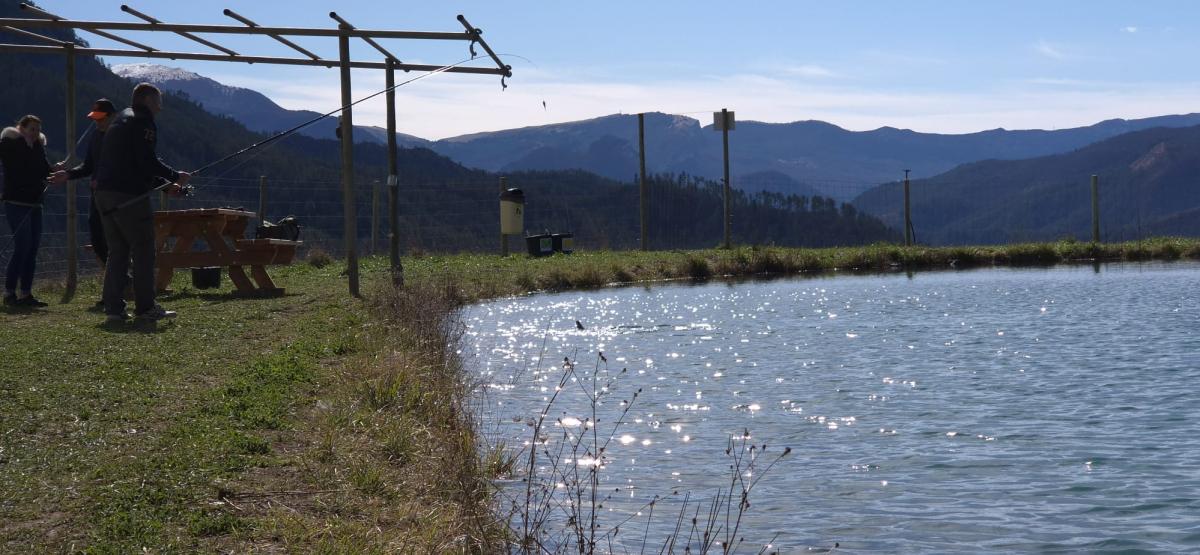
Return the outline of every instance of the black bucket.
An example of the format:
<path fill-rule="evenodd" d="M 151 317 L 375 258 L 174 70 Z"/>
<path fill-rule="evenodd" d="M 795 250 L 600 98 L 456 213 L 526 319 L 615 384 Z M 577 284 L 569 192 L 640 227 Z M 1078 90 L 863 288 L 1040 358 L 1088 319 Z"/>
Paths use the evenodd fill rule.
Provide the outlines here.
<path fill-rule="evenodd" d="M 191 268 L 192 280 L 192 285 L 197 289 L 212 289 L 220 287 L 222 267 L 204 267 L 200 268 Z"/>
<path fill-rule="evenodd" d="M 541 234 L 539 235 L 533 235 L 525 237 L 528 254 L 534 257 L 546 256 L 554 253 L 552 238 L 550 234 Z"/>
<path fill-rule="evenodd" d="M 557 233 L 552 235 L 552 247 L 554 252 L 569 254 L 573 252 L 574 248 L 573 233 Z"/>

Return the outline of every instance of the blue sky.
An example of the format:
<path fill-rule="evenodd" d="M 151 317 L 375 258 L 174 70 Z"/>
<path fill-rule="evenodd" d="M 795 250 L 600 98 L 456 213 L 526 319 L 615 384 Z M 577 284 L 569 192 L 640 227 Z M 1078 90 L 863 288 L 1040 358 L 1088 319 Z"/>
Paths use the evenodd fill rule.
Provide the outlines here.
<path fill-rule="evenodd" d="M 1200 111 L 1199 33 L 1200 3 L 1180 1 L 841 1 L 709 2 L 705 1 L 505 2 L 413 2 L 345 0 L 133 2 L 129 5 L 167 22 L 232 24 L 221 12 L 226 6 L 264 25 L 328 27 L 331 8 L 360 28 L 459 31 L 455 15 L 462 12 L 515 70 L 508 89 L 502 92 L 497 77 L 441 74 L 398 89 L 400 131 L 431 138 L 581 119 L 620 112 L 658 111 L 686 114 L 707 123 L 710 112 L 728 106 L 742 119 L 776 122 L 821 119 L 856 131 L 891 126 L 933 132 L 960 133 L 1000 127 L 1012 129 L 1073 127 L 1115 117 L 1131 118 Z M 336 70 L 182 61 L 168 63 L 232 84 L 258 89 L 286 107 L 328 111 L 340 104 Z M 467 57 L 465 44 L 391 41 L 384 44 L 406 61 L 447 65 Z M 41 0 L 43 8 L 74 19 L 133 21 L 115 1 Z M 223 36 L 221 43 L 246 54 L 290 56 L 294 53 L 268 38 Z M 204 52 L 205 47 L 172 35 L 130 35 L 160 48 Z M 355 71 L 355 98 L 383 88 L 381 72 Z M 382 124 L 384 109 L 380 101 L 355 111 L 356 123 Z M 336 57 L 336 41 L 310 38 L 296 41 L 324 56 Z M 353 54 L 361 59 L 378 57 L 372 48 L 358 43 Z M 94 45 L 114 46 L 105 39 L 87 35 Z M 110 64 L 144 61 L 113 58 Z"/>

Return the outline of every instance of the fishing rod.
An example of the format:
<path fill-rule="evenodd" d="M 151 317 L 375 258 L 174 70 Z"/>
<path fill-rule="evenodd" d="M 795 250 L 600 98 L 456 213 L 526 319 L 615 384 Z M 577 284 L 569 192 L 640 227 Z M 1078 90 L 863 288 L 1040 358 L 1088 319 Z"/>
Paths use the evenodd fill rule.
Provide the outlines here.
<path fill-rule="evenodd" d="M 449 65 L 444 66 L 407 80 L 320 115 L 293 127 L 250 145 L 190 172 L 189 175 L 194 176 L 202 173 L 224 162 L 260 148 L 331 116 L 366 101 L 411 83 L 443 72 L 481 57 L 473 54 L 471 57 Z M 171 186 L 172 182 L 164 180 L 164 183 L 142 194 L 128 200 L 108 210 L 101 212 L 104 217 L 125 208 Z"/>

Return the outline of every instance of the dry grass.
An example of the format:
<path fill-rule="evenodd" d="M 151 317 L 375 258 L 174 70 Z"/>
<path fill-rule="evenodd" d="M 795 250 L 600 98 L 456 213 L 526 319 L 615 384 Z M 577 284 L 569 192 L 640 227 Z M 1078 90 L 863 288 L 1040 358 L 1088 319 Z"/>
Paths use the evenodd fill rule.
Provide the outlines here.
<path fill-rule="evenodd" d="M 489 473 L 498 470 L 497 462 L 479 456 L 474 418 L 469 408 L 471 385 L 454 351 L 462 329 L 454 316 L 462 301 L 452 288 L 418 284 L 399 290 L 381 285 L 371 294 L 371 304 L 381 326 L 365 350 L 373 355 L 350 361 L 338 370 L 338 378 L 323 391 L 301 422 L 297 437 L 302 441 L 283 473 L 279 467 L 249 472 L 239 481 L 226 486 L 232 491 L 230 501 L 253 513 L 258 533 L 237 543 L 238 549 L 260 550 L 402 553 L 494 553 L 502 543 L 505 529 L 492 512 Z M 307 492 L 288 496 L 258 495 L 262 490 Z"/>

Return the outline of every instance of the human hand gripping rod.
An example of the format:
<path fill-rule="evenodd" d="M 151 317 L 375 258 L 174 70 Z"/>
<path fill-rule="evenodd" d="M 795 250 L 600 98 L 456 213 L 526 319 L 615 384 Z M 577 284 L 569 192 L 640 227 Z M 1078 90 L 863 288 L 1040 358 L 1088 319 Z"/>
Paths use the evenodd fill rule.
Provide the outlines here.
<path fill-rule="evenodd" d="M 292 134 L 310 125 L 339 113 L 346 109 L 411 83 L 443 72 L 481 57 L 473 54 L 471 57 L 449 65 L 444 66 L 371 94 L 344 106 L 339 107 L 286 130 L 264 139 L 189 172 L 192 178 L 218 165 Z M 142 194 L 128 200 L 108 210 L 102 211 L 102 215 L 106 216 L 123 209 L 148 197 L 154 193 L 163 190 L 174 183 L 168 181 Z M 186 190 L 191 192 L 190 184 Z"/>

